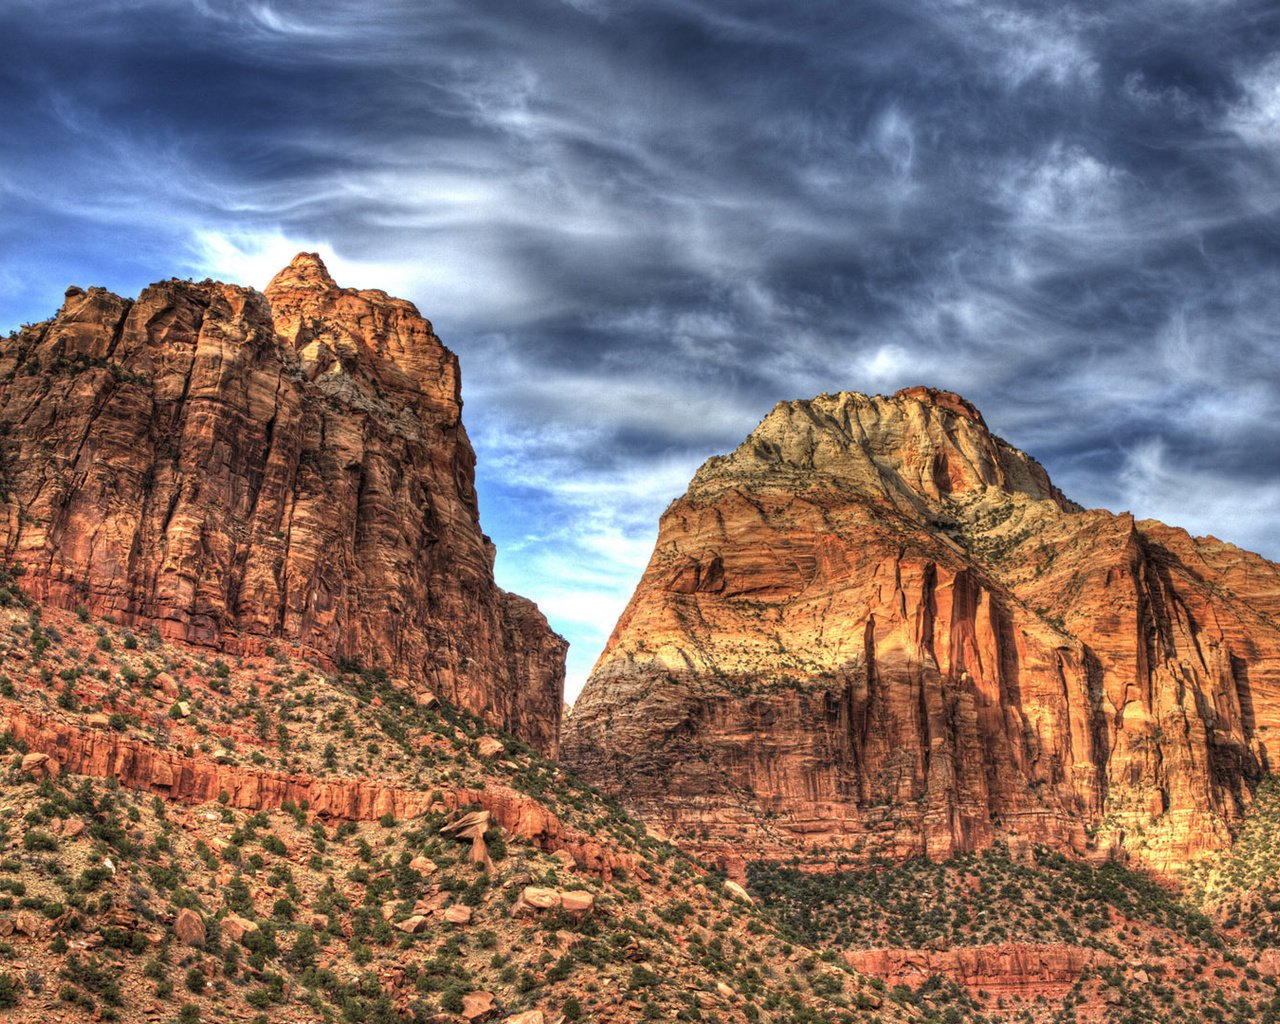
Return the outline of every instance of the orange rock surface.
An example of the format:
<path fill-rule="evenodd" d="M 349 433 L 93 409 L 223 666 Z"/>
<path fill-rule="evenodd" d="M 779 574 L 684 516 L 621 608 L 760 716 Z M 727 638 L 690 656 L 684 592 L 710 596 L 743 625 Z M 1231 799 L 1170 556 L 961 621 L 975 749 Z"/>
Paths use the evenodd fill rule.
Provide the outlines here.
<path fill-rule="evenodd" d="M 920 950 L 891 948 L 845 951 L 843 957 L 855 970 L 881 978 L 890 986 L 903 985 L 918 987 L 934 976 L 942 976 L 970 989 L 1003 996 L 1018 995 L 1030 999 L 1060 997 L 1070 990 L 1087 967 L 1097 962 L 1109 962 L 1112 958 L 1097 951 L 1066 944 L 1007 943 L 940 950 Z"/>
<path fill-rule="evenodd" d="M 234 652 L 256 652 L 277 637 L 336 661 L 355 661 L 419 681 L 458 706 L 485 714 L 546 752 L 554 752 L 561 713 L 565 645 L 531 603 L 494 585 L 492 544 L 479 528 L 473 453 L 462 424 L 458 363 L 412 304 L 379 291 L 338 288 L 317 255 L 303 253 L 275 277 L 265 292 L 212 282 L 162 281 L 130 301 L 98 288 L 69 290 L 59 314 L 0 343 L 0 544 L 5 562 L 22 568 L 21 587 L 40 602 L 111 616 L 125 624 L 156 628 L 166 637 Z"/>
<path fill-rule="evenodd" d="M 636 871 L 641 860 L 564 823 L 542 803 L 505 786 L 492 784 L 480 788 L 418 789 L 369 778 L 321 778 L 220 763 L 209 757 L 168 750 L 113 732 L 82 728 L 52 715 L 27 711 L 12 704 L 0 704 L 0 730 L 30 751 L 21 769 L 38 777 L 51 772 L 114 779 L 127 788 L 149 792 L 178 803 L 195 804 L 222 800 L 229 807 L 252 811 L 276 810 L 288 805 L 303 807 L 316 818 L 371 822 L 387 814 L 408 820 L 431 812 L 480 806 L 486 819 L 547 852 L 564 851 L 580 869 L 609 879 L 617 868 Z"/>
<path fill-rule="evenodd" d="M 1224 843 L 1250 799 L 1250 783 L 1271 767 L 1280 733 L 1280 568 L 1231 545 L 1123 514 L 1084 510 L 1061 495 L 1035 460 L 992 435 L 977 410 L 959 396 L 915 387 L 890 397 L 843 394 L 780 404 L 733 454 L 709 460 L 663 516 L 654 555 L 565 727 L 564 760 L 589 779 L 626 798 L 661 828 L 735 869 L 748 859 L 830 854 L 945 857 L 1005 840 L 1016 846 L 1033 840 L 1089 857 L 1123 856 L 1169 871 Z"/>

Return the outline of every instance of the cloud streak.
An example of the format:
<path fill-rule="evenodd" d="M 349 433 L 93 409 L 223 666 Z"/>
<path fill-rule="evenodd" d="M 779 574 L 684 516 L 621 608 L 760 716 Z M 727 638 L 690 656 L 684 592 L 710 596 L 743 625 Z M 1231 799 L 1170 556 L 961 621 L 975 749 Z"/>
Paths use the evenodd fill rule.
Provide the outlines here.
<path fill-rule="evenodd" d="M 661 512 L 705 456 L 732 448 L 776 400 L 842 389 L 885 391 L 921 382 L 963 391 L 1001 434 L 1037 455 L 1077 500 L 1161 518 L 1280 557 L 1275 530 L 1280 443 L 1279 152 L 1280 14 L 1271 3 L 1147 0 L 1109 7 L 1014 0 L 768 4 L 760 0 L 530 0 L 523 2 L 276 0 L 86 0 L 74 19 L 49 19 L 35 0 L 11 0 L 0 12 L 11 55 L 0 74 L 10 140 L 0 178 L 0 322 L 12 326 L 50 314 L 67 283 L 101 283 L 127 294 L 168 273 L 219 276 L 261 286 L 297 248 L 325 250 L 340 282 L 384 288 L 415 300 L 462 359 L 468 425 L 479 453 L 483 522 L 499 543 L 502 582 L 537 599 L 574 643 L 570 683 L 579 685 L 643 565 Z"/>

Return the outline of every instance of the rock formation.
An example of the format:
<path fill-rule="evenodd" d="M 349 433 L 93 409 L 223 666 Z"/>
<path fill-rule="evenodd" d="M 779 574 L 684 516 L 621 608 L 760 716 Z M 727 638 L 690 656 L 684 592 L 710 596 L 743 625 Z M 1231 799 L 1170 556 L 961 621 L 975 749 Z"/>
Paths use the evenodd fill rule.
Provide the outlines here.
<path fill-rule="evenodd" d="M 0 704 L 0 732 L 31 751 L 23 760 L 21 770 L 37 779 L 60 773 L 115 780 L 127 788 L 147 792 L 178 803 L 198 804 L 220 800 L 225 806 L 256 812 L 301 805 L 318 818 L 370 822 L 390 813 L 395 819 L 410 819 L 434 812 L 449 812 L 472 806 L 482 807 L 486 826 L 490 821 L 547 852 L 565 851 L 579 868 L 609 878 L 616 869 L 639 871 L 640 857 L 614 849 L 590 835 L 566 825 L 543 804 L 505 785 L 491 784 L 479 788 L 421 789 L 370 778 L 337 778 L 292 774 L 218 763 L 211 758 L 180 753 L 105 730 L 85 729 L 54 717 Z"/>
<path fill-rule="evenodd" d="M 1059 998 L 1068 992 L 1087 968 L 1098 962 L 1106 962 L 1110 957 L 1097 951 L 1063 943 L 1044 945 L 1010 943 L 998 946 L 963 947 L 938 951 L 888 948 L 844 951 L 843 959 L 858 971 L 881 978 L 890 986 L 903 985 L 920 986 L 933 976 L 942 976 L 968 988 L 1002 996 L 1020 996 L 1030 1001 L 1038 997 Z"/>
<path fill-rule="evenodd" d="M 303 253 L 275 277 L 264 294 L 239 286 L 172 280 L 152 285 L 133 302 L 98 288 L 70 288 L 59 314 L 0 342 L 0 538 L 5 564 L 21 569 L 21 588 L 40 602 L 85 609 L 177 639 L 233 652 L 260 651 L 271 640 L 289 641 L 333 661 L 357 662 L 415 679 L 457 705 L 485 715 L 547 752 L 555 752 L 566 647 L 530 602 L 500 590 L 492 579 L 493 547 L 479 527 L 472 449 L 462 425 L 458 363 L 412 304 L 377 291 L 338 288 L 317 255 Z"/>
<path fill-rule="evenodd" d="M 890 397 L 843 394 L 778 405 L 732 455 L 710 459 L 663 516 L 654 555 L 566 725 L 563 748 L 568 764 L 732 869 L 746 859 L 830 855 L 942 858 L 1006 840 L 1014 848 L 1035 842 L 1097 858 L 1121 854 L 1158 869 L 1172 869 L 1226 841 L 1280 740 L 1280 567 L 1228 544 L 1123 514 L 1084 510 L 1061 495 L 1035 460 L 991 434 L 978 411 L 955 394 L 914 387 Z"/>

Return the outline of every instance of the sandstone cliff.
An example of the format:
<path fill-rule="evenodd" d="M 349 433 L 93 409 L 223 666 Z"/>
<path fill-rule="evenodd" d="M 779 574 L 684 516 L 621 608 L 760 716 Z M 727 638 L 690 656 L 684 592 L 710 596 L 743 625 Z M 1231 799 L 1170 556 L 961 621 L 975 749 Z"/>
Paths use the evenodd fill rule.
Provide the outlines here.
<path fill-rule="evenodd" d="M 1204 849 L 1222 845 L 1273 758 L 1280 725 L 1280 568 L 1253 554 L 1156 523 L 1077 507 L 1058 492 L 1039 463 L 992 435 L 977 410 L 956 395 L 916 387 L 889 397 L 843 394 L 778 405 L 734 454 L 709 460 L 663 517 L 653 558 L 565 726 L 566 762 L 609 791 L 622 794 L 654 821 L 735 869 L 745 859 L 830 854 L 944 857 L 1007 839 L 1102 857 L 1119 854 L 1160 869 L 1178 868 Z"/>
<path fill-rule="evenodd" d="M 275 277 L 265 293 L 221 283 L 171 280 L 150 286 L 133 302 L 98 288 L 70 288 L 59 314 L 0 343 L 0 539 L 5 563 L 22 569 L 21 587 L 38 601 L 109 615 L 129 625 L 154 626 L 163 636 L 234 652 L 259 651 L 273 638 L 294 643 L 333 661 L 356 661 L 418 680 L 452 702 L 501 724 L 547 752 L 556 750 L 566 645 L 529 602 L 501 591 L 493 581 L 491 544 L 480 530 L 474 486 L 474 454 L 462 425 L 458 364 L 412 304 L 377 291 L 339 288 L 316 255 L 303 253 Z"/>

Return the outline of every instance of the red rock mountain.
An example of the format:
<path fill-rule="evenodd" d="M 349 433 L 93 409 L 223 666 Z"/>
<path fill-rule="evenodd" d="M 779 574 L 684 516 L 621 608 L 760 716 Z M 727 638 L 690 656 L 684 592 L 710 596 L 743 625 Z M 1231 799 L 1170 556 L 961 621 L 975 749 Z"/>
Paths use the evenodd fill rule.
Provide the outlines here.
<path fill-rule="evenodd" d="M 273 638 L 290 642 L 335 661 L 356 661 L 419 681 L 463 708 L 489 716 L 544 751 L 554 752 L 558 733 L 566 645 L 531 603 L 494 585 L 492 544 L 479 528 L 472 450 L 462 424 L 458 363 L 412 304 L 378 291 L 339 288 L 317 255 L 302 253 L 263 292 L 214 282 L 158 282 L 132 301 L 98 288 L 70 288 L 59 314 L 0 342 L 0 537 L 5 563 L 22 568 L 21 587 L 41 602 L 108 615 L 126 624 L 154 626 L 166 637 L 234 652 L 258 651 Z"/>
<path fill-rule="evenodd" d="M 1227 840 L 1280 743 L 1280 567 L 1231 545 L 1125 514 L 1084 510 L 1062 496 L 1035 460 L 991 434 L 978 411 L 954 394 L 913 387 L 890 397 L 842 394 L 778 405 L 732 455 L 710 459 L 663 516 L 654 555 L 566 725 L 562 756 L 590 780 L 625 797 L 652 820 L 732 867 L 752 858 L 927 855 L 935 859 L 1008 840 L 1014 848 L 1034 841 L 1088 856 L 1120 855 L 1156 869 L 1174 869 Z"/>

